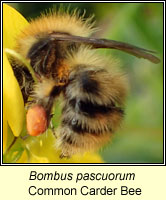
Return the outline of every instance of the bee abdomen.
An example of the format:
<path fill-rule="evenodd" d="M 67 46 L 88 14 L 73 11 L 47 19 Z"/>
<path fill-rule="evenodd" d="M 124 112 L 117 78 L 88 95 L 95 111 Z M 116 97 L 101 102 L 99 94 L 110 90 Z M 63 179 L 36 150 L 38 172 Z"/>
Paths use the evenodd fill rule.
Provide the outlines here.
<path fill-rule="evenodd" d="M 66 101 L 62 113 L 62 122 L 61 127 L 58 134 L 57 145 L 58 148 L 61 148 L 63 156 L 70 156 L 73 154 L 91 150 L 96 150 L 105 144 L 108 143 L 114 131 L 118 128 L 122 121 L 124 113 L 123 109 L 121 108 L 109 105 L 109 106 L 94 104 L 88 101 L 81 100 L 81 104 L 77 99 L 73 99 L 69 101 Z"/>
<path fill-rule="evenodd" d="M 86 132 L 85 134 L 78 134 L 77 132 L 73 132 L 68 126 L 64 126 L 62 127 L 61 128 L 59 134 L 58 132 L 58 137 L 56 142 L 56 146 L 61 149 L 61 150 L 63 157 L 69 157 L 74 154 L 78 153 L 82 153 L 86 151 L 92 151 L 96 150 L 108 142 L 111 136 L 112 135 L 107 133 L 100 135 L 98 135 Z"/>
<path fill-rule="evenodd" d="M 64 119 L 62 122 L 62 126 L 67 126 L 74 132 L 78 134 L 83 134 L 83 135 L 87 133 L 89 133 L 95 135 L 99 135 L 109 130 L 108 129 L 106 126 L 102 128 L 99 128 L 89 127 L 88 124 L 83 124 L 79 123 L 78 119 L 72 118 L 74 119 L 70 120 Z M 110 130 L 111 132 L 111 129 Z"/>
<path fill-rule="evenodd" d="M 108 105 L 102 105 L 95 103 L 90 102 L 92 101 L 87 100 L 83 100 L 77 99 L 79 100 L 73 99 L 72 98 L 69 102 L 70 105 L 75 109 L 75 108 L 79 109 L 79 113 L 80 112 L 84 115 L 88 117 L 96 117 L 98 113 L 99 114 L 106 115 L 113 111 L 115 109 L 117 109 L 112 102 Z M 118 107 L 119 111 L 120 112 L 124 113 L 123 112 L 123 110 L 119 108 Z"/>
<path fill-rule="evenodd" d="M 67 126 L 73 131 L 79 133 L 77 134 L 82 134 L 89 133 L 99 135 L 99 134 L 103 134 L 106 132 L 114 132 L 120 124 L 123 118 L 124 112 L 122 108 L 114 107 L 109 107 L 102 105 L 95 105 L 89 102 L 83 102 L 78 105 L 77 104 L 77 103 L 70 105 L 69 103 L 68 105 L 64 107 L 63 112 L 62 124 L 63 126 Z"/>
<path fill-rule="evenodd" d="M 123 108 L 127 90 L 126 78 L 122 73 L 111 70 L 107 70 L 101 63 L 98 63 L 94 57 L 86 57 L 85 52 L 89 51 L 85 49 L 80 52 L 84 54 L 82 54 L 71 57 L 71 61 L 69 58 L 70 69 L 69 74 L 69 80 L 63 92 L 64 96 L 64 106 L 62 110 L 62 123 L 58 133 L 57 146 L 61 148 L 63 156 L 69 156 L 76 153 L 83 152 L 91 150 L 96 150 L 105 144 L 109 142 L 113 134 L 120 126 L 124 116 L 124 112 Z M 89 62 L 91 58 L 94 62 L 95 60 L 95 65 Z M 77 60 L 78 56 L 81 61 Z"/>

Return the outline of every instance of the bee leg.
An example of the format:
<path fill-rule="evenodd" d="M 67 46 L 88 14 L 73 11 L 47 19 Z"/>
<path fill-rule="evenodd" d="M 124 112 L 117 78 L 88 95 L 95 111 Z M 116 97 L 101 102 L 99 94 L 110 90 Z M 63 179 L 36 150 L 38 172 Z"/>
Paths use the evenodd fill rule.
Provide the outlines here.
<path fill-rule="evenodd" d="M 50 122 L 50 128 L 52 132 L 56 139 L 57 139 L 57 135 L 54 127 L 53 124 L 52 119 Z M 51 117 L 53 116 L 52 114 Z"/>
<path fill-rule="evenodd" d="M 65 158 L 69 159 L 71 157 L 68 155 L 64 155 L 62 152 L 59 157 L 61 159 Z"/>
<path fill-rule="evenodd" d="M 57 139 L 57 135 L 55 129 L 54 128 L 50 129 L 52 130 L 52 132 L 56 139 Z"/>

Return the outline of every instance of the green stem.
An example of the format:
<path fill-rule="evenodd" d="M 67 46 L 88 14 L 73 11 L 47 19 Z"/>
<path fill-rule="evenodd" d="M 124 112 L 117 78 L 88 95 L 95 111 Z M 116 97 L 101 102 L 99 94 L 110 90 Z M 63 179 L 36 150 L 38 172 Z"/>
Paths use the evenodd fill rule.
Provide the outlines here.
<path fill-rule="evenodd" d="M 38 82 L 37 77 L 36 79 L 35 73 L 33 69 L 27 60 L 19 54 L 13 50 L 11 49 L 5 48 L 5 52 L 18 59 L 19 60 L 27 67 L 29 71 L 32 76 L 32 77 L 36 84 Z"/>
<path fill-rule="evenodd" d="M 15 136 L 12 142 L 9 146 L 5 153 L 8 153 L 11 148 L 15 143 L 18 138 L 16 137 Z"/>

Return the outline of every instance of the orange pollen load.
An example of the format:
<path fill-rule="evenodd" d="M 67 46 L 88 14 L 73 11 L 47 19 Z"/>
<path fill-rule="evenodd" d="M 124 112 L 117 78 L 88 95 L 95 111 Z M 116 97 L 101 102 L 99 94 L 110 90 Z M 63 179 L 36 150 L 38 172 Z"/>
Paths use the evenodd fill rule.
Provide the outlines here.
<path fill-rule="evenodd" d="M 35 105 L 31 107 L 28 111 L 26 117 L 26 121 L 28 134 L 32 136 L 36 136 L 41 134 L 45 132 L 47 128 L 47 117 L 45 109 L 41 106 L 39 105 Z"/>

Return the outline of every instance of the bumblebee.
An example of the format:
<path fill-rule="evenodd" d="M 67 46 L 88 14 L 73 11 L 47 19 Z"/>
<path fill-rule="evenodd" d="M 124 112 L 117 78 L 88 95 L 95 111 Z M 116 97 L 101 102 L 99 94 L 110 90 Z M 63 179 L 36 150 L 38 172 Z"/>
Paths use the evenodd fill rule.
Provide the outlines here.
<path fill-rule="evenodd" d="M 119 127 L 124 117 L 124 104 L 128 90 L 128 83 L 126 75 L 119 70 L 118 62 L 114 60 L 101 57 L 96 50 L 98 48 L 108 48 L 120 50 L 140 58 L 144 58 L 154 63 L 158 63 L 159 59 L 150 53 L 154 52 L 125 43 L 112 40 L 101 39 L 90 37 L 96 30 L 93 21 L 93 17 L 86 19 L 76 11 L 71 13 L 53 12 L 31 21 L 29 25 L 22 32 L 17 40 L 17 44 L 16 51 L 30 62 L 38 81 L 36 84 L 31 75 L 25 66 L 20 67 L 21 63 L 13 62 L 13 67 L 15 75 L 21 87 L 25 103 L 31 98 L 30 104 L 28 104 L 27 119 L 27 130 L 30 135 L 37 135 L 46 131 L 50 123 L 53 104 L 60 95 L 63 97 L 62 108 L 61 124 L 56 131 L 56 144 L 57 148 L 61 149 L 61 157 L 69 157 L 77 153 L 81 153 L 88 151 L 96 150 L 108 142 L 113 134 Z"/>

